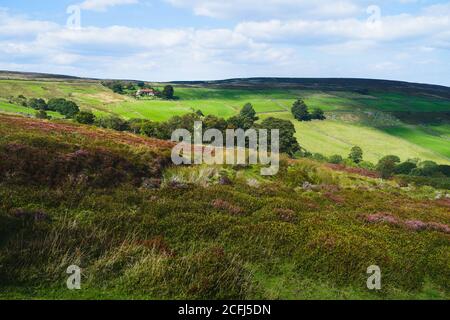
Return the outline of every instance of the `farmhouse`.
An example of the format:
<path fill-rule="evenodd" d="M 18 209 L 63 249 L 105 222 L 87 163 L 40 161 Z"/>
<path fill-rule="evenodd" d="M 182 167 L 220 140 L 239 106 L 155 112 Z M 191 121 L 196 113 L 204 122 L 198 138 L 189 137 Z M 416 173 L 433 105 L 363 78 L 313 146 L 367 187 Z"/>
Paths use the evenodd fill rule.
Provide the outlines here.
<path fill-rule="evenodd" d="M 136 92 L 136 96 L 155 96 L 156 94 L 155 90 L 153 89 L 141 89 Z"/>

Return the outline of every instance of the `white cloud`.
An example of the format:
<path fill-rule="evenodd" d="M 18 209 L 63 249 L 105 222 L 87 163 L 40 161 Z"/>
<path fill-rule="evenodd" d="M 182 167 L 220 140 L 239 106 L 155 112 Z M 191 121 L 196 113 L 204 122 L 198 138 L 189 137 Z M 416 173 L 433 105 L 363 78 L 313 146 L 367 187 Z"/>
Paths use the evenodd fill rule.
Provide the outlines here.
<path fill-rule="evenodd" d="M 382 17 L 379 25 L 373 25 L 364 20 L 352 19 L 330 20 L 290 20 L 284 21 L 278 20 L 274 20 L 259 22 L 244 22 L 237 25 L 235 29 L 238 32 L 257 41 L 276 42 L 285 42 L 301 44 L 311 44 L 313 45 L 331 43 L 341 43 L 347 41 L 375 41 L 379 42 L 415 40 L 425 38 L 431 39 L 440 35 L 450 29 L 450 17 L 445 15 L 439 16 L 413 16 L 404 14 L 402 15 Z"/>
<path fill-rule="evenodd" d="M 136 4 L 140 1 L 136 0 L 86 0 L 80 4 L 80 8 L 84 10 L 103 11 L 107 10 L 110 6 L 111 7 L 122 5 L 125 5 Z"/>
<path fill-rule="evenodd" d="M 80 76 L 158 80 L 214 79 L 231 77 L 264 76 L 328 77 L 333 76 L 417 79 L 423 82 L 422 74 L 432 80 L 438 77 L 448 78 L 448 53 L 444 54 L 450 47 L 450 21 L 444 10 L 426 9 L 418 15 L 408 15 L 384 16 L 379 30 L 369 26 L 364 19 L 340 18 L 277 19 L 241 22 L 229 28 L 137 28 L 122 26 L 96 27 L 84 27 L 79 30 L 72 30 L 50 22 L 29 19 L 23 16 L 12 15 L 4 10 L 0 10 L 0 69 L 8 69 L 71 74 Z M 410 67 L 416 61 L 436 61 L 431 65 L 418 65 L 416 70 Z M 287 3 L 292 0 L 278 0 Z"/>
<path fill-rule="evenodd" d="M 0 36 L 18 37 L 23 36 L 33 36 L 40 33 L 49 31 L 58 28 L 57 24 L 51 22 L 35 20 L 30 20 L 25 17 L 21 16 L 11 16 L 6 9 L 0 8 Z"/>
<path fill-rule="evenodd" d="M 164 0 L 175 7 L 191 9 L 196 15 L 217 18 L 231 18 L 250 17 L 258 19 L 260 18 L 275 17 L 311 16 L 318 17 L 339 17 L 352 15 L 360 11 L 360 7 L 355 1 L 349 0 L 338 0 L 334 1 L 320 0 L 310 1 L 312 0 L 267 0 L 263 1 L 259 0 Z"/>

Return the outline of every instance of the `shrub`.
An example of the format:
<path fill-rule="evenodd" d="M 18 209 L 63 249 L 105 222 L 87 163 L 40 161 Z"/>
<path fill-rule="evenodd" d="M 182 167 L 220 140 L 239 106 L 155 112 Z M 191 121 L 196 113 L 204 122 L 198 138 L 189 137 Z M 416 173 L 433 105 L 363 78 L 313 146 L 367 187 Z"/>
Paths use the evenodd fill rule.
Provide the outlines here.
<path fill-rule="evenodd" d="M 400 158 L 398 156 L 392 155 L 388 155 L 379 160 L 378 165 L 377 163 L 376 169 L 380 174 L 383 179 L 387 179 L 391 177 L 393 174 L 396 167 L 396 164 L 400 162 Z"/>
<path fill-rule="evenodd" d="M 108 117 L 104 117 L 97 119 L 96 123 L 99 127 L 116 130 L 119 131 L 126 131 L 130 129 L 128 122 L 116 116 L 106 116 Z"/>
<path fill-rule="evenodd" d="M 363 169 L 370 170 L 375 170 L 376 166 L 372 163 L 368 161 L 360 161 L 362 162 L 358 163 L 358 167 Z"/>
<path fill-rule="evenodd" d="M 49 119 L 52 117 L 49 117 L 46 111 L 42 110 L 38 110 L 35 114 L 35 117 L 39 119 Z"/>
<path fill-rule="evenodd" d="M 410 174 L 413 169 L 417 168 L 416 164 L 412 162 L 408 161 L 406 161 L 395 166 L 394 173 L 397 174 L 403 174 L 407 175 Z"/>
<path fill-rule="evenodd" d="M 44 99 L 38 98 L 40 99 L 33 98 L 29 100 L 28 106 L 36 110 L 51 110 L 47 104 Z"/>
<path fill-rule="evenodd" d="M 86 111 L 81 111 L 76 115 L 75 119 L 78 123 L 87 124 L 93 124 L 95 121 L 95 116 L 92 112 Z"/>
<path fill-rule="evenodd" d="M 438 175 L 442 174 L 439 169 L 439 167 L 435 162 L 431 161 L 423 161 L 418 164 L 417 168 L 416 168 L 411 171 L 411 175 L 418 176 L 424 176 L 429 177 Z"/>
<path fill-rule="evenodd" d="M 318 120 L 325 120 L 326 118 L 326 117 L 323 110 L 319 108 L 315 108 L 311 114 L 311 119 Z"/>
<path fill-rule="evenodd" d="M 72 118 L 80 111 L 78 105 L 72 101 L 67 100 L 63 98 L 54 98 L 49 100 L 48 105 L 48 110 L 55 111 L 60 113 L 68 118 Z"/>
<path fill-rule="evenodd" d="M 328 158 L 322 154 L 320 153 L 314 153 L 312 157 L 312 159 L 322 162 L 328 162 Z"/>
<path fill-rule="evenodd" d="M 333 155 L 329 157 L 329 162 L 333 164 L 341 164 L 343 161 L 343 157 L 339 155 Z"/>

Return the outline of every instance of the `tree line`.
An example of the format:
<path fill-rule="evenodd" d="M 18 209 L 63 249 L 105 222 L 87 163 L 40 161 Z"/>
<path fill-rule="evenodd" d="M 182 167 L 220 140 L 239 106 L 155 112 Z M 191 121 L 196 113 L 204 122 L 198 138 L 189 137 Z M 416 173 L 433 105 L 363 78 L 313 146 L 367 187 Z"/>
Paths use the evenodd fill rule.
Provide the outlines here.
<path fill-rule="evenodd" d="M 175 95 L 175 90 L 172 85 L 168 85 L 164 86 L 162 90 L 155 88 L 148 84 L 142 81 L 101 81 L 102 85 L 110 89 L 115 93 L 124 95 L 125 94 L 135 96 L 138 90 L 145 89 L 151 89 L 155 92 L 155 96 L 162 99 L 167 100 L 174 100 L 179 99 Z"/>

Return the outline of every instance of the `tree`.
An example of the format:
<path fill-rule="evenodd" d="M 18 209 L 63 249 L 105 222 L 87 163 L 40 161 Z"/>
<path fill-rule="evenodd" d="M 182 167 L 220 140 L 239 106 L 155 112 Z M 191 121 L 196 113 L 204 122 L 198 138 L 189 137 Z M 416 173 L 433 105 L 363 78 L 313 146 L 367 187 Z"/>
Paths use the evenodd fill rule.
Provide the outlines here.
<path fill-rule="evenodd" d="M 310 121 L 311 119 L 311 115 L 310 115 L 307 107 L 303 100 L 300 99 L 293 103 L 293 105 L 291 111 L 295 119 L 299 120 L 300 121 Z"/>
<path fill-rule="evenodd" d="M 319 108 L 315 108 L 311 114 L 311 119 L 320 120 L 325 120 L 326 118 L 323 110 Z"/>
<path fill-rule="evenodd" d="M 438 170 L 444 175 L 448 177 L 450 177 L 450 165 L 438 165 Z"/>
<path fill-rule="evenodd" d="M 409 175 L 417 166 L 414 162 L 408 161 L 407 161 L 397 165 L 394 170 L 394 174 L 400 174 Z"/>
<path fill-rule="evenodd" d="M 49 110 L 58 112 L 61 114 L 66 116 L 66 118 L 72 118 L 80 111 L 78 106 L 75 102 L 61 98 L 54 98 L 49 100 L 48 104 L 48 108 Z"/>
<path fill-rule="evenodd" d="M 207 115 L 203 120 L 204 130 L 211 129 L 216 129 L 224 133 L 228 126 L 228 124 L 226 120 L 222 118 L 217 117 L 213 115 Z"/>
<path fill-rule="evenodd" d="M 376 171 L 380 173 L 380 174 L 383 179 L 387 179 L 391 177 L 393 174 L 395 170 L 397 164 L 400 163 L 400 158 L 397 156 L 393 155 L 389 155 L 380 159 L 376 167 Z"/>
<path fill-rule="evenodd" d="M 228 128 L 233 129 L 242 129 L 247 130 L 251 128 L 255 122 L 250 118 L 239 115 L 235 115 L 237 116 L 230 117 L 227 121 L 228 125 Z"/>
<path fill-rule="evenodd" d="M 363 153 L 362 149 L 358 146 L 354 146 L 351 150 L 351 151 L 349 155 L 349 159 L 350 159 L 355 163 L 360 163 L 363 159 Z"/>
<path fill-rule="evenodd" d="M 254 109 L 252 105 L 253 104 L 248 103 L 244 105 L 239 114 L 228 119 L 228 127 L 231 128 L 235 129 L 240 128 L 246 130 L 250 129 L 258 119 L 258 118 Z"/>
<path fill-rule="evenodd" d="M 31 100 L 30 98 L 29 105 L 30 107 L 36 110 L 47 110 L 48 108 L 48 106 L 44 99 L 38 98 L 40 99 L 33 98 Z"/>
<path fill-rule="evenodd" d="M 138 87 L 142 89 L 143 87 L 144 89 L 145 83 L 142 81 L 138 81 L 137 84 Z"/>
<path fill-rule="evenodd" d="M 166 85 L 163 90 L 162 95 L 163 98 L 169 100 L 173 99 L 174 97 L 174 89 L 172 85 Z"/>
<path fill-rule="evenodd" d="M 291 156 L 293 156 L 296 152 L 300 151 L 300 146 L 295 136 L 295 128 L 291 121 L 270 117 L 262 121 L 260 127 L 268 130 L 275 129 L 279 129 L 279 145 L 281 153 L 285 153 Z"/>
<path fill-rule="evenodd" d="M 50 118 L 45 110 L 44 110 L 41 109 L 36 112 L 35 117 L 39 119 L 50 119 Z"/>
<path fill-rule="evenodd" d="M 251 120 L 253 123 L 258 120 L 258 116 L 257 118 L 256 113 L 251 103 L 246 103 L 243 107 L 240 112 L 240 116 L 243 117 L 245 117 Z"/>
<path fill-rule="evenodd" d="M 94 123 L 96 119 L 94 114 L 92 112 L 88 111 L 81 111 L 76 115 L 75 119 L 78 123 L 85 124 L 92 124 Z"/>
<path fill-rule="evenodd" d="M 418 164 L 417 168 L 412 170 L 411 174 L 413 175 L 420 176 L 429 176 L 427 177 L 438 175 L 441 173 L 439 169 L 439 166 L 433 161 L 423 161 Z"/>
<path fill-rule="evenodd" d="M 122 83 L 116 82 L 112 84 L 111 88 L 114 93 L 122 94 L 123 92 L 123 85 L 121 84 Z"/>

